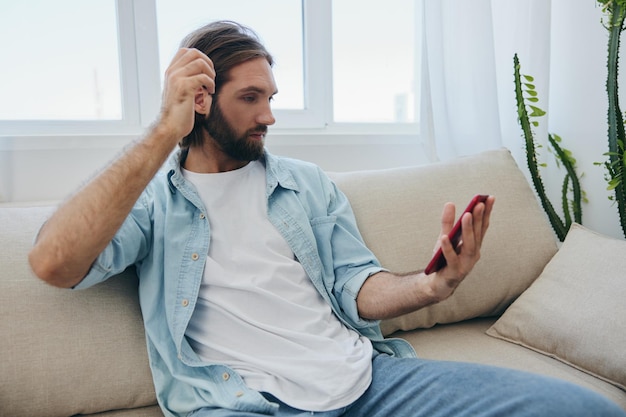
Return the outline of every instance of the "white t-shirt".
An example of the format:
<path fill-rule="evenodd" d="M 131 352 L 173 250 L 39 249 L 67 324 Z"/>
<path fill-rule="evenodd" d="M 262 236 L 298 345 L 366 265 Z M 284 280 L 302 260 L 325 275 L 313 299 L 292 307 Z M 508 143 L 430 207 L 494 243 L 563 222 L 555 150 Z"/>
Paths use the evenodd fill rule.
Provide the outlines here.
<path fill-rule="evenodd" d="M 183 170 L 183 174 L 196 188 L 207 209 L 211 233 L 211 242 L 198 301 L 186 333 L 191 345 L 203 361 L 228 365 L 239 373 L 250 388 L 271 394 L 294 408 L 313 411 L 328 411 L 349 405 L 361 396 L 371 382 L 372 345 L 368 339 L 347 328 L 337 317 L 315 288 L 284 239 L 268 219 L 264 166 L 259 162 L 252 162 L 239 170 L 215 174 L 200 174 Z"/>

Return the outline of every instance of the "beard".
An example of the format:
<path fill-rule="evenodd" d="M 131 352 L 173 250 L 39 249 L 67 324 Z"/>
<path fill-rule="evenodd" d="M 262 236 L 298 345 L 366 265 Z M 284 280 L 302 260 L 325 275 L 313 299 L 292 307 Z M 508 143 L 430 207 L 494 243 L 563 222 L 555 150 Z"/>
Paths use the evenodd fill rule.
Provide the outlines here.
<path fill-rule="evenodd" d="M 215 97 L 209 116 L 203 121 L 203 126 L 213 140 L 224 153 L 235 160 L 248 162 L 260 159 L 264 153 L 264 140 L 260 140 L 250 139 L 250 135 L 254 133 L 267 133 L 267 126 L 259 124 L 254 128 L 247 130 L 243 135 L 239 136 L 233 126 L 226 120 L 222 111 Z"/>

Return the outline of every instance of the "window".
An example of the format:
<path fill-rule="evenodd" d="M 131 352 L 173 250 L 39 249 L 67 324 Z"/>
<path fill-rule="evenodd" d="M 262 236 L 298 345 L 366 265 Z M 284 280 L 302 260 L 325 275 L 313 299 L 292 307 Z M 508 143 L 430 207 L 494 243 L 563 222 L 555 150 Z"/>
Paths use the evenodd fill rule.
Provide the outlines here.
<path fill-rule="evenodd" d="M 395 0 L 391 1 L 369 0 L 334 0 L 332 4 L 333 95 L 334 121 L 354 123 L 417 123 L 416 88 L 419 84 L 417 58 L 419 40 L 416 35 L 415 0 Z"/>
<path fill-rule="evenodd" d="M 122 107 L 120 87 L 116 14 L 115 3 L 109 0 L 97 0 L 86 2 L 80 0 L 30 1 L 4 2 L 0 8 L 0 47 L 3 57 L 3 63 L 0 67 L 0 89 L 2 96 L 0 103 L 0 120 L 121 120 Z"/>
<path fill-rule="evenodd" d="M 157 0 L 157 23 L 159 39 L 160 75 L 164 73 L 183 38 L 193 30 L 213 20 L 233 20 L 254 29 L 260 36 L 263 43 L 275 58 L 274 73 L 275 78 L 280 81 L 279 85 L 280 93 L 274 97 L 274 109 L 287 109 L 300 110 L 304 109 L 304 72 L 302 2 L 298 0 L 240 0 L 236 1 L 210 0 Z"/>
<path fill-rule="evenodd" d="M 154 98 L 147 94 L 140 98 L 138 86 L 143 85 L 138 73 L 138 62 L 142 57 L 135 51 L 135 38 L 141 35 L 141 30 L 135 30 L 133 15 L 133 2 L 109 0 L 60 0 L 53 2 L 42 0 L 25 0 L 18 2 L 0 2 L 0 49 L 3 53 L 3 64 L 0 68 L 0 136 L 12 136 L 138 133 L 141 129 L 142 107 L 150 108 L 149 100 Z"/>
<path fill-rule="evenodd" d="M 153 120 L 160 106 L 162 75 L 183 36 L 200 25 L 216 19 L 235 20 L 254 28 L 276 59 L 274 71 L 279 90 L 274 103 L 278 129 L 303 129 L 316 134 L 350 131 L 365 133 L 402 132 L 417 136 L 419 119 L 419 74 L 421 51 L 420 7 L 417 0 L 96 0 L 86 2 L 79 0 L 24 0 L 0 4 L 0 45 L 7 64 L 0 69 L 0 135 L 65 134 L 138 134 Z"/>

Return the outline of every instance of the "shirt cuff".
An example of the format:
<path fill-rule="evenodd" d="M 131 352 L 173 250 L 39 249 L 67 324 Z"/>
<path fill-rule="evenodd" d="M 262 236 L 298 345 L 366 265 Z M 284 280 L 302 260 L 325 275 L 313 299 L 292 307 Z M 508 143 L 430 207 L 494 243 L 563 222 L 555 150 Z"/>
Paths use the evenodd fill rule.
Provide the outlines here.
<path fill-rule="evenodd" d="M 379 320 L 364 319 L 359 315 L 357 301 L 357 297 L 360 290 L 367 279 L 373 275 L 380 272 L 388 272 L 387 269 L 380 267 L 370 267 L 362 271 L 347 282 L 342 291 L 342 305 L 347 316 L 357 328 L 369 327 L 380 322 Z"/>

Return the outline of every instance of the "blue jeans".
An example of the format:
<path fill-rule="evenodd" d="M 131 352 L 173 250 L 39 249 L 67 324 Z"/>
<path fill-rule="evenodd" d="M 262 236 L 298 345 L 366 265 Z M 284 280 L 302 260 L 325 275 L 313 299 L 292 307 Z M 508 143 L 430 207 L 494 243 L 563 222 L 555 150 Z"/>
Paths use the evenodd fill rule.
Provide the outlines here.
<path fill-rule="evenodd" d="M 563 381 L 507 369 L 466 363 L 394 358 L 379 353 L 373 360 L 373 382 L 361 398 L 344 409 L 325 412 L 313 412 L 294 409 L 269 396 L 270 400 L 281 404 L 275 416 L 282 417 L 310 416 L 327 417 L 420 417 L 483 416 L 529 416 L 570 417 L 605 416 L 626 417 L 626 412 L 610 401 L 596 393 Z M 259 414 L 220 409 L 200 409 L 190 415 L 194 417 L 259 417 Z"/>

